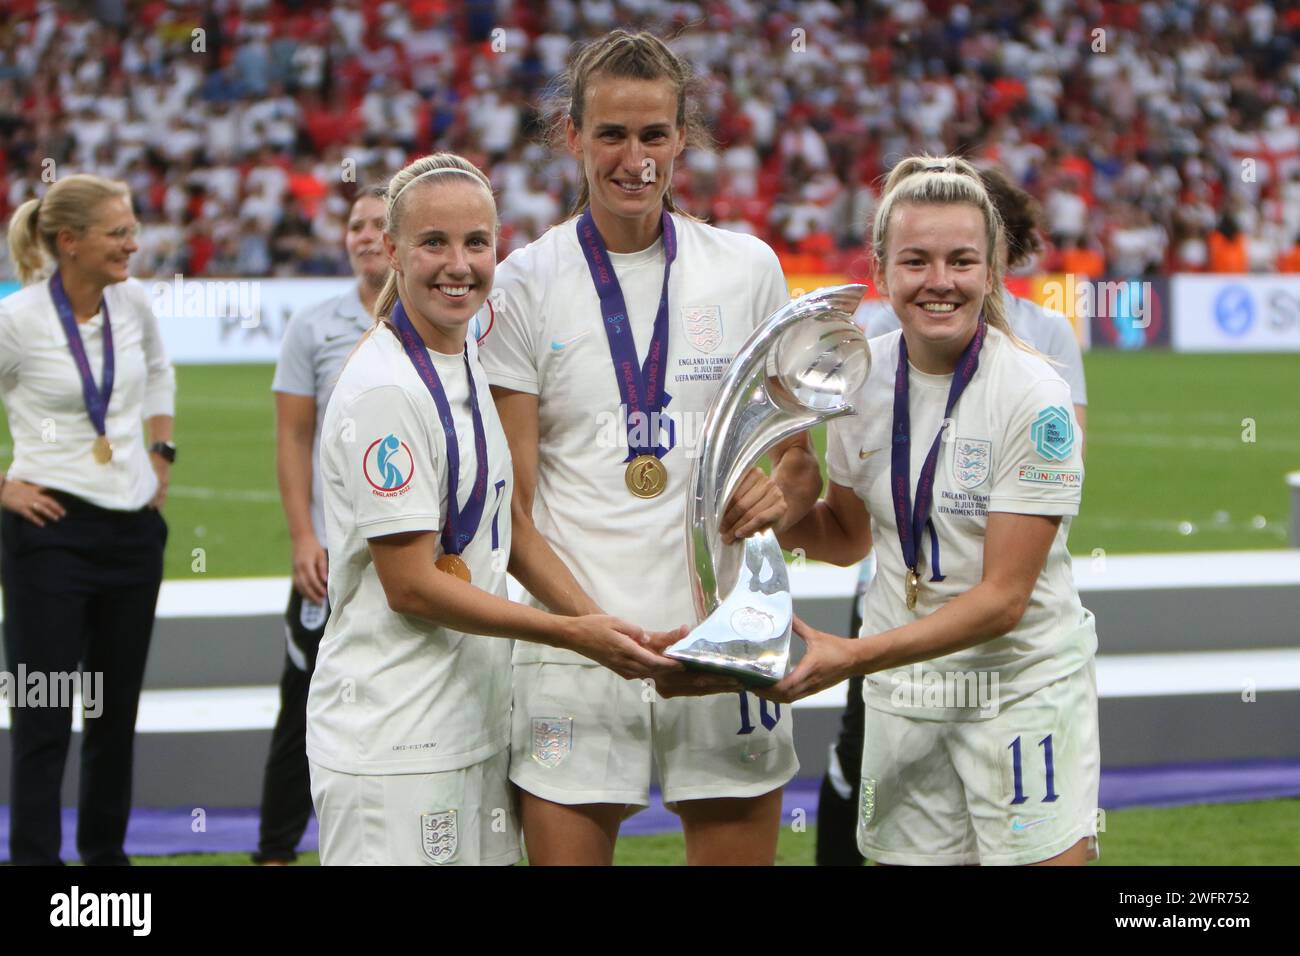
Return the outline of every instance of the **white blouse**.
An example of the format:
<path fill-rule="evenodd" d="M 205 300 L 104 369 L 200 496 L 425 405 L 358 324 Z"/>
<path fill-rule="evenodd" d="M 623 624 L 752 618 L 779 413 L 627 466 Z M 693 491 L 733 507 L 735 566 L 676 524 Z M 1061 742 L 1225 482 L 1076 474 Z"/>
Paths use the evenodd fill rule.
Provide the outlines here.
<path fill-rule="evenodd" d="M 134 278 L 107 287 L 104 292 L 110 314 L 115 356 L 115 379 L 106 419 L 106 434 L 114 450 L 110 463 L 98 464 L 91 454 L 97 434 L 85 406 L 82 384 L 45 279 L 0 300 L 0 390 L 14 444 L 14 456 L 7 477 L 72 494 L 106 509 L 138 510 L 148 503 L 157 490 L 157 480 L 146 451 L 143 420 L 157 415 L 174 415 L 175 377 L 144 287 Z M 103 357 L 103 310 L 78 327 L 96 385 L 102 385 Z"/>

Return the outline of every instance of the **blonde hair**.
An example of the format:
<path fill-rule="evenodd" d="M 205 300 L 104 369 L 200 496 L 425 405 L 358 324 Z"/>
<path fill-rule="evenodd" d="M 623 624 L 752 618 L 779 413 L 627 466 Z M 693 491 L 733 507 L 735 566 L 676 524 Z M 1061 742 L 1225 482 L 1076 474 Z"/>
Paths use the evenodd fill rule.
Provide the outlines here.
<path fill-rule="evenodd" d="M 551 115 L 550 138 L 553 147 L 563 143 L 567 119 L 571 119 L 578 130 L 583 128 L 585 102 L 592 78 L 598 76 L 643 80 L 668 80 L 673 86 L 677 102 L 675 122 L 679 129 L 685 129 L 687 147 L 711 148 L 712 139 L 691 100 L 696 81 L 690 64 L 676 54 L 659 38 L 648 32 L 629 33 L 623 30 L 614 30 L 583 47 L 556 83 L 554 92 L 548 99 L 547 112 Z M 590 188 L 584 175 L 578 195 L 570 212 L 571 217 L 582 213 L 590 203 Z M 680 213 L 671 196 L 671 181 L 663 198 L 667 211 Z"/>
<path fill-rule="evenodd" d="M 873 221 L 872 236 L 872 251 L 881 268 L 885 267 L 888 236 L 892 214 L 897 205 L 934 205 L 963 204 L 973 206 L 982 214 L 987 242 L 987 258 L 994 288 L 984 298 L 983 313 L 986 322 L 1024 350 L 1039 354 L 1012 331 L 1008 322 L 1003 296 L 1005 263 L 1000 252 L 1003 227 L 997 208 L 975 167 L 965 160 L 954 156 L 942 157 L 921 155 L 902 159 L 889 174 Z"/>
<path fill-rule="evenodd" d="M 57 267 L 59 253 L 57 239 L 60 232 L 67 229 L 78 235 L 83 235 L 95 219 L 95 211 L 103 201 L 118 198 L 130 199 L 129 187 L 124 183 L 88 174 L 74 174 L 52 184 L 43 198 L 26 200 L 16 209 L 9 222 L 8 233 L 9 250 L 22 284 L 27 285 L 43 279 Z"/>
<path fill-rule="evenodd" d="M 405 167 L 392 177 L 386 191 L 387 208 L 385 229 L 388 234 L 395 237 L 399 233 L 402 210 L 404 206 L 403 196 L 411 185 L 441 181 L 450 176 L 469 177 L 483 187 L 493 205 L 494 215 L 496 207 L 490 181 L 486 175 L 469 161 L 456 154 L 443 152 L 424 156 Z M 375 310 L 376 324 L 387 324 L 398 299 L 398 273 L 392 269 L 376 300 Z"/>

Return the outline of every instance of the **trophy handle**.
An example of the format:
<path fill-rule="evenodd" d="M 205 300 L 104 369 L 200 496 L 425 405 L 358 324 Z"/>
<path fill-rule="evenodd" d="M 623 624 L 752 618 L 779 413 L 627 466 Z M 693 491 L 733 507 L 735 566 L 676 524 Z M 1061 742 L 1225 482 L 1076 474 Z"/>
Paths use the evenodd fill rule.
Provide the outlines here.
<path fill-rule="evenodd" d="M 688 570 L 698 628 L 666 653 L 696 666 L 733 673 L 755 683 L 773 683 L 783 675 L 787 663 L 792 606 L 783 554 L 771 530 L 727 546 L 721 542 L 720 527 L 725 506 L 746 472 L 775 444 L 832 418 L 856 412 L 848 398 L 864 383 L 871 359 L 863 330 L 851 320 L 867 288 L 857 284 L 816 290 L 789 303 L 770 316 L 744 343 L 724 376 L 706 417 L 692 470 L 686 520 Z"/>

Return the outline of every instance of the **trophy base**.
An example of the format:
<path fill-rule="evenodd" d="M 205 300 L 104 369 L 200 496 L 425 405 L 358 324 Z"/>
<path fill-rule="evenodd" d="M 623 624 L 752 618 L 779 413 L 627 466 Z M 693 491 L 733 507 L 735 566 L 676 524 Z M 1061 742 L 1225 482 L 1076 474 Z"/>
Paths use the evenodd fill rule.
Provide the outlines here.
<path fill-rule="evenodd" d="M 781 679 L 766 672 L 759 672 L 736 666 L 734 661 L 721 657 L 714 659 L 690 656 L 689 653 L 677 653 L 669 652 L 665 655 L 681 661 L 691 670 L 719 674 L 737 679 L 748 688 L 758 689 L 773 686 Z"/>
<path fill-rule="evenodd" d="M 781 551 L 770 529 L 745 541 L 746 558 L 739 581 L 728 597 L 696 628 L 665 651 L 665 656 L 678 660 L 690 667 L 735 677 L 748 686 L 758 687 L 769 686 L 784 678 L 788 667 L 793 607 Z"/>

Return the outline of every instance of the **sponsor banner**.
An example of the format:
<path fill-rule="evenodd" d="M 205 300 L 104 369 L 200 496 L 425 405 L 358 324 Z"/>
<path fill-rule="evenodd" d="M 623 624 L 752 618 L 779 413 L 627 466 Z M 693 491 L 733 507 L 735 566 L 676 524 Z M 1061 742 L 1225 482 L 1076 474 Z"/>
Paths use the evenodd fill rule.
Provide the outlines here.
<path fill-rule="evenodd" d="M 1130 350 L 1170 347 L 1171 341 L 1171 301 L 1169 280 L 1165 276 L 1139 279 L 1102 279 L 1077 283 L 1075 295 L 1091 331 L 1090 342 L 1092 348 Z"/>
<path fill-rule="evenodd" d="M 1168 318 L 1169 287 L 1167 278 L 1137 279 L 1107 278 L 1091 279 L 1071 273 L 1053 273 L 1033 277 L 1030 293 L 1026 297 L 1045 308 L 1065 315 L 1069 320 L 1082 349 L 1101 348 L 1135 349 L 1168 346 L 1170 324 Z"/>
<path fill-rule="evenodd" d="M 141 280 L 159 324 L 169 357 L 177 364 L 267 363 L 277 361 L 281 340 L 290 316 L 303 308 L 343 293 L 356 281 L 349 277 L 300 279 L 294 278 L 240 279 L 194 279 L 176 277 Z"/>
<path fill-rule="evenodd" d="M 289 316 L 305 306 L 342 294 L 356 281 L 349 277 L 322 278 L 194 279 L 178 276 L 139 279 L 156 317 L 170 359 L 176 364 L 275 363 Z M 0 283 L 0 299 L 21 288 L 18 282 Z"/>
<path fill-rule="evenodd" d="M 1300 275 L 1247 275 L 1205 274 L 1201 275 L 1178 275 L 1173 278 L 1173 299 L 1177 317 L 1173 331 L 1173 343 L 1176 351 L 1243 351 L 1247 352 L 1300 351 Z"/>

